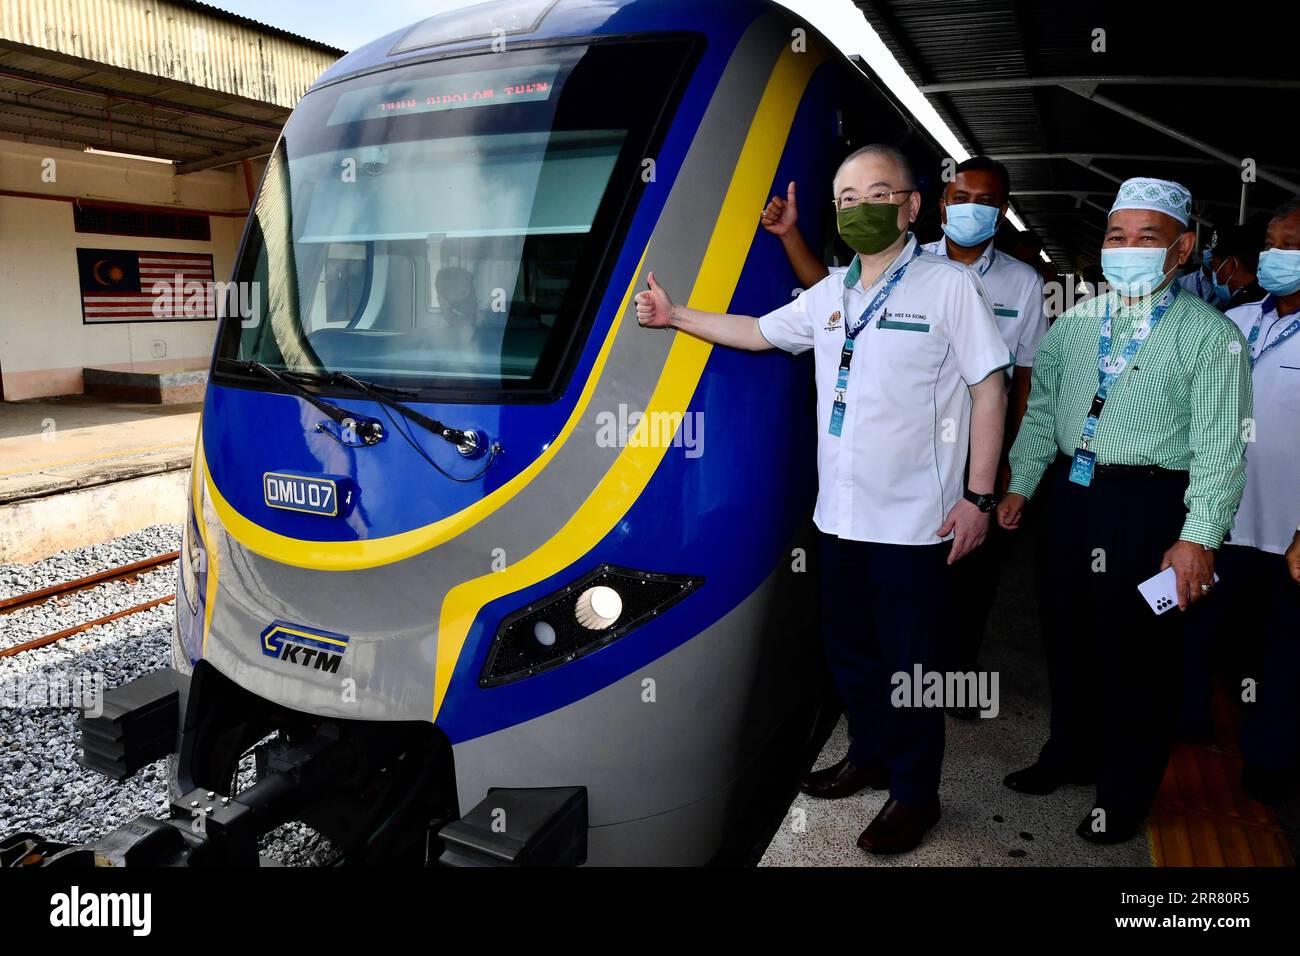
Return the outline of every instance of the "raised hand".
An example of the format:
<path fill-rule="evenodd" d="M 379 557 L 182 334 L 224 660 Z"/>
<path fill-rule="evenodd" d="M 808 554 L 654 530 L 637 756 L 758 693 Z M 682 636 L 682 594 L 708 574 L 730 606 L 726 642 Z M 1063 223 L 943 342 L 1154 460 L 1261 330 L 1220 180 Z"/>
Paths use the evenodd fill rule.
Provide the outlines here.
<path fill-rule="evenodd" d="M 788 185 L 787 196 L 784 200 L 775 196 L 769 201 L 760 218 L 761 225 L 769 232 L 779 237 L 783 237 L 793 230 L 797 222 L 796 184 L 792 181 Z"/>
<path fill-rule="evenodd" d="M 638 293 L 634 298 L 638 323 L 646 328 L 665 328 L 670 326 L 673 312 L 673 303 L 666 290 L 655 281 L 653 270 L 647 276 L 648 290 Z"/>

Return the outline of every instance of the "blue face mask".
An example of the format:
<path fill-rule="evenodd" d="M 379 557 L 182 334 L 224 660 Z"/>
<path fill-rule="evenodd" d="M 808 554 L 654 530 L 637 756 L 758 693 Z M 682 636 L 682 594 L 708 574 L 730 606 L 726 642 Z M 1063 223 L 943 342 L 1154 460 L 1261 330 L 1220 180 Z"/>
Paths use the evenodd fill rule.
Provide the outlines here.
<path fill-rule="evenodd" d="M 967 247 L 977 246 L 992 238 L 996 232 L 1000 208 L 977 203 L 962 203 L 945 206 L 946 222 L 941 226 L 945 234 L 956 245 Z"/>
<path fill-rule="evenodd" d="M 1287 295 L 1300 290 L 1300 250 L 1267 249 L 1260 254 L 1257 279 L 1262 288 L 1274 295 Z"/>
<path fill-rule="evenodd" d="M 1100 266 L 1107 281 L 1121 296 L 1128 298 L 1138 298 L 1149 294 L 1156 289 L 1168 274 L 1164 268 L 1164 262 L 1171 247 L 1158 249 L 1129 247 L 1102 249 Z"/>
<path fill-rule="evenodd" d="M 1235 272 L 1237 267 L 1235 265 L 1222 284 L 1218 279 L 1218 273 L 1211 265 L 1210 278 L 1213 291 L 1213 297 L 1208 303 L 1217 307 L 1227 304 L 1231 298 L 1231 290 L 1227 281 Z"/>

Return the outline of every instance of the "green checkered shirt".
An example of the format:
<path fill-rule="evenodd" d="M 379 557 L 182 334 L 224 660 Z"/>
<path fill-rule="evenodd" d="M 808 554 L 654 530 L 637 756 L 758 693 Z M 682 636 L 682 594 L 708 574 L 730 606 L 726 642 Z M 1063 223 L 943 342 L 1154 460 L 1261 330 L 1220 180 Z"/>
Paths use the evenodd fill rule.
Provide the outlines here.
<path fill-rule="evenodd" d="M 1150 336 L 1112 386 L 1090 447 L 1100 464 L 1151 465 L 1190 472 L 1185 501 L 1189 511 L 1180 538 L 1217 549 L 1230 529 L 1245 486 L 1244 430 L 1252 412 L 1251 372 L 1244 340 L 1235 324 L 1191 293 L 1179 292 Z M 1121 354 L 1139 323 L 1163 296 L 1163 289 L 1127 307 L 1115 292 L 1086 300 L 1060 316 L 1042 341 L 1035 359 L 1029 404 L 1009 456 L 1013 476 L 1008 490 L 1030 498 L 1057 453 L 1072 455 L 1081 442 L 1083 426 L 1098 386 L 1098 349 L 1101 321 L 1109 300 L 1112 319 L 1112 355 Z"/>

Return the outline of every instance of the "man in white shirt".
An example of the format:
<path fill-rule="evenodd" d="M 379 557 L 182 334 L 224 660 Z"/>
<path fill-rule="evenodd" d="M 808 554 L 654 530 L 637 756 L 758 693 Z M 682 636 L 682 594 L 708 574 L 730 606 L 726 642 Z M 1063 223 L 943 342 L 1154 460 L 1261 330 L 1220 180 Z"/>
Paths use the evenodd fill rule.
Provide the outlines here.
<path fill-rule="evenodd" d="M 1048 330 L 1042 276 L 1032 267 L 995 249 L 994 238 L 1009 209 L 1010 177 L 1003 163 L 978 155 L 958 164 L 939 204 L 944 238 L 923 246 L 925 250 L 970 267 L 978 273 L 990 297 L 1002 339 L 1015 359 L 1009 380 L 1010 411 L 998 487 L 999 494 L 1004 492 L 1011 475 L 1004 456 L 1014 441 L 1027 407 L 1036 347 Z M 956 596 L 944 631 L 946 670 L 955 673 L 975 672 L 1005 550 L 1001 545 L 1003 532 L 994 524 L 987 545 L 956 570 Z M 978 707 L 949 707 L 952 716 L 968 720 L 978 717 Z"/>
<path fill-rule="evenodd" d="M 1263 297 L 1263 291 L 1257 283 L 1254 268 L 1254 256 L 1258 246 L 1257 231 L 1241 225 L 1230 224 L 1216 229 L 1211 238 L 1211 244 L 1204 252 L 1204 266 L 1176 280 L 1180 285 L 1214 307 L 1225 312 L 1240 305 L 1254 302 Z"/>
<path fill-rule="evenodd" d="M 650 272 L 649 290 L 636 295 L 637 321 L 650 328 L 674 328 L 715 343 L 750 350 L 815 351 L 819 490 L 814 520 L 822 534 L 823 618 L 828 658 L 847 713 L 852 744 L 844 760 L 805 779 L 804 792 L 828 798 L 846 797 L 868 786 L 890 790 L 890 798 L 857 842 L 873 854 L 913 849 L 940 816 L 938 794 L 944 731 L 941 706 L 915 706 L 913 695 L 896 693 L 906 679 L 940 671 L 942 614 L 951 584 L 951 564 L 978 546 L 988 533 L 1006 406 L 1003 371 L 1013 360 L 1001 338 L 984 288 L 976 273 L 921 250 L 909 229 L 921 206 L 909 162 L 893 147 L 874 145 L 859 149 L 842 163 L 833 185 L 840 234 L 857 253 L 849 269 L 837 269 L 788 304 L 760 318 L 710 314 L 675 304 Z M 969 480 L 962 482 L 969 452 Z"/>
<path fill-rule="evenodd" d="M 1232 634 L 1239 635 L 1249 657 L 1245 676 L 1252 679 L 1239 743 L 1244 763 L 1241 783 L 1250 796 L 1268 803 L 1286 800 L 1300 764 L 1300 586 L 1293 579 L 1285 554 L 1299 542 L 1300 502 L 1300 200 L 1293 200 L 1277 210 L 1269 224 L 1264 250 L 1259 259 L 1258 280 L 1267 294 L 1262 300 L 1232 309 L 1227 314 L 1247 339 L 1255 397 L 1253 422 L 1248 422 L 1246 486 L 1233 529 L 1221 553 L 1219 565 L 1222 581 L 1215 614 L 1202 623 L 1212 629 L 1216 622 L 1232 621 Z"/>
<path fill-rule="evenodd" d="M 944 238 L 922 246 L 925 251 L 971 268 L 978 274 L 991 301 L 998 329 L 1015 362 L 1008 379 L 1010 412 L 1004 437 L 1004 455 L 1013 443 L 1027 406 L 1035 352 L 1048 327 L 1042 277 L 1034 268 L 996 249 L 993 241 L 1009 209 L 1010 177 L 1004 165 L 986 156 L 974 156 L 955 166 L 953 178 L 946 184 L 939 206 Z M 993 546 L 1001 533 L 996 526 L 991 529 L 991 541 L 956 570 L 953 613 L 944 629 L 946 672 L 965 673 L 977 671 L 979 653 L 997 582 L 1001 549 Z M 810 287 L 821 281 L 829 272 L 796 228 L 798 216 L 795 183 L 789 183 L 785 200 L 774 196 L 761 217 L 762 226 L 780 239 L 800 281 Z M 961 719 L 975 719 L 980 711 L 972 706 L 953 706 L 948 712 Z M 1003 491 L 1011 473 L 1005 463 L 1001 467 L 998 491 Z"/>

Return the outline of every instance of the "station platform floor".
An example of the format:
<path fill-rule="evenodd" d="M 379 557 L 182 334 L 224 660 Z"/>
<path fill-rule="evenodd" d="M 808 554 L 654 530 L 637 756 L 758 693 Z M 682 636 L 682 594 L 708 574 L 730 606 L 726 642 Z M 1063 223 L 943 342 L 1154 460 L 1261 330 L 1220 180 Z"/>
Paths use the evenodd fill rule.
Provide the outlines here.
<path fill-rule="evenodd" d="M 185 478 L 192 457 L 201 404 L 159 405 L 108 401 L 80 396 L 0 404 L 0 564 L 39 560 L 66 548 L 94 544 L 152 524 L 179 521 L 183 515 Z"/>
<path fill-rule="evenodd" d="M 111 402 L 79 396 L 12 403 L 0 402 L 0 504 L 132 477 L 161 470 L 178 460 L 187 464 L 192 454 L 201 404 L 153 405 Z"/>
<path fill-rule="evenodd" d="M 761 866 L 1126 866 L 1295 866 L 1294 849 L 1300 836 L 1300 802 L 1271 808 L 1249 799 L 1240 788 L 1235 722 L 1225 701 L 1215 700 L 1216 741 L 1206 746 L 1177 746 L 1145 830 L 1128 843 L 1100 848 L 1078 838 L 1073 829 L 1092 807 L 1093 787 L 1065 786 L 1048 796 L 1027 796 L 1009 790 L 1001 782 L 1006 773 L 1031 765 L 1047 736 L 1050 698 L 1034 600 L 1032 550 L 1026 537 L 1009 548 L 980 662 L 983 668 L 999 673 L 1000 710 L 996 717 L 963 722 L 946 716 L 946 749 L 940 795 L 943 817 L 917 850 L 895 856 L 871 856 L 856 847 L 856 838 L 884 804 L 887 793 L 868 790 L 842 800 L 826 801 L 798 794 L 760 861 Z M 829 766 L 843 757 L 849 741 L 842 717 L 813 767 Z"/>

